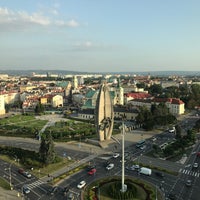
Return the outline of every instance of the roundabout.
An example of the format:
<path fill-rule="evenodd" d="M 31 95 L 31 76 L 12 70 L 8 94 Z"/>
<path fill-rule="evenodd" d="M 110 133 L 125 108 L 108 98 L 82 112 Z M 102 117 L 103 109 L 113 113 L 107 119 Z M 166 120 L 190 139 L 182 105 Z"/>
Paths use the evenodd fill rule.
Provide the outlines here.
<path fill-rule="evenodd" d="M 125 182 L 126 187 L 127 187 L 125 192 L 120 191 L 122 187 L 121 182 L 121 177 L 119 176 L 111 176 L 113 177 L 108 177 L 97 180 L 93 182 L 85 188 L 85 189 L 82 194 L 82 199 L 85 200 L 138 200 L 161 200 L 163 199 L 162 194 L 156 187 L 148 182 L 144 181 L 144 180 L 132 177 L 126 177 Z"/>

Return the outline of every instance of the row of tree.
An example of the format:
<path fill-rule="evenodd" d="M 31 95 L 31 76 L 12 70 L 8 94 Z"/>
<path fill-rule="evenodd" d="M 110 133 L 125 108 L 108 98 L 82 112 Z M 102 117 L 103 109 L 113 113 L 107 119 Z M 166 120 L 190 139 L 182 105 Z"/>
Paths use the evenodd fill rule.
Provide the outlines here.
<path fill-rule="evenodd" d="M 142 124 L 143 124 L 143 128 L 147 130 L 151 130 L 153 129 L 155 125 L 160 125 L 162 126 L 175 123 L 176 121 L 176 117 L 170 113 L 168 108 L 167 107 L 164 103 L 160 103 L 159 105 L 153 104 L 155 105 L 152 105 L 150 110 L 146 107 L 140 107 L 140 109 L 139 113 L 136 117 L 136 119 L 137 123 Z"/>
<path fill-rule="evenodd" d="M 163 87 L 159 84 L 155 84 L 153 85 L 145 88 L 151 95 L 156 97 L 171 98 L 178 98 L 182 100 L 185 104 L 187 109 L 194 109 L 195 107 L 200 105 L 200 85 L 197 84 L 187 85 L 186 84 L 178 86 L 172 86 L 165 88 L 161 88 Z"/>

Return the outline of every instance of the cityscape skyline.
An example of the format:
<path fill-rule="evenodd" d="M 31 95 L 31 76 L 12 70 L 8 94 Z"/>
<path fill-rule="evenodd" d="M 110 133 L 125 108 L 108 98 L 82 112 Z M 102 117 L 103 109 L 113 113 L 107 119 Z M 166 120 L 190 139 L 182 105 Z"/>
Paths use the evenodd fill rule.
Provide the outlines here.
<path fill-rule="evenodd" d="M 199 67 L 200 59 L 198 55 L 200 48 L 198 44 L 200 37 L 200 15 L 199 10 L 200 2 L 195 0 L 188 1 L 182 0 L 162 2 L 157 0 L 150 1 L 146 0 L 137 1 L 133 0 L 118 1 L 110 0 L 95 1 L 85 0 L 68 1 L 62 0 L 54 0 L 50 1 L 34 0 L 13 2 L 12 0 L 1 0 L 0 9 L 0 70 L 12 69 L 15 70 L 70 70 L 84 72 L 112 72 L 137 71 L 141 72 L 178 70 L 179 71 L 199 71 Z"/>

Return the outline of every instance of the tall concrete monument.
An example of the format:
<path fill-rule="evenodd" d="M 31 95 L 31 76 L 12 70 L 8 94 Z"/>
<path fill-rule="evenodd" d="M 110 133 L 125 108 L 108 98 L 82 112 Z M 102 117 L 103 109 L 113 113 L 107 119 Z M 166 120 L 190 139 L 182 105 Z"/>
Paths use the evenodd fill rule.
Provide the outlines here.
<path fill-rule="evenodd" d="M 111 99 L 109 89 L 107 85 L 106 81 L 103 81 L 101 86 L 99 92 L 96 103 L 96 130 L 99 137 L 100 142 L 106 141 L 111 139 L 112 131 L 113 130 L 114 116 L 112 100 Z"/>

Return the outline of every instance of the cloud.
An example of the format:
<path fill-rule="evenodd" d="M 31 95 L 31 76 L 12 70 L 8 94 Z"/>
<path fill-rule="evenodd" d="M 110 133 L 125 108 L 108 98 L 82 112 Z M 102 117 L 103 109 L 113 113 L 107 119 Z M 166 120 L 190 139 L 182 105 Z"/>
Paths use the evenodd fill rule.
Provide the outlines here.
<path fill-rule="evenodd" d="M 3 27 L 5 31 L 6 30 L 25 29 L 29 27 L 31 27 L 31 25 L 43 26 L 46 27 L 51 25 L 58 26 L 76 27 L 79 26 L 79 23 L 73 19 L 69 20 L 70 21 L 58 20 L 52 19 L 51 17 L 47 16 L 40 12 L 31 13 L 31 14 L 24 11 L 20 11 L 16 12 L 8 9 L 6 8 L 1 8 L 0 6 L 0 28 L 2 31 L 1 27 Z M 53 12 L 55 12 L 54 15 L 56 14 L 56 11 Z"/>
<path fill-rule="evenodd" d="M 71 27 L 75 27 L 79 26 L 79 23 L 72 19 L 72 20 L 69 21 L 65 24 Z"/>
<path fill-rule="evenodd" d="M 80 50 L 84 50 L 85 48 L 85 50 L 90 48 L 93 47 L 94 47 L 94 46 L 91 41 L 86 41 L 84 42 L 77 42 L 74 46 L 75 49 Z"/>

